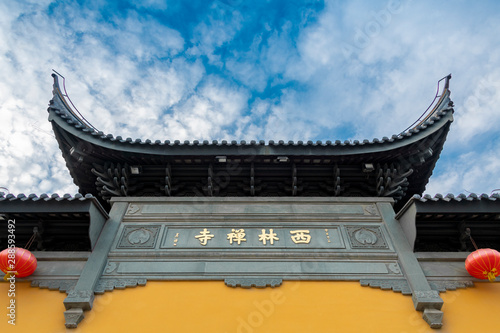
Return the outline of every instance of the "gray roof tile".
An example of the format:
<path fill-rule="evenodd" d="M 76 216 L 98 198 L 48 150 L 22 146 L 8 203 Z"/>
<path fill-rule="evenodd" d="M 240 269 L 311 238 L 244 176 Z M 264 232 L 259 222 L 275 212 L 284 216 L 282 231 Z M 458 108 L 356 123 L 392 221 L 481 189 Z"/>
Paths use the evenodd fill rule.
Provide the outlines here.
<path fill-rule="evenodd" d="M 75 194 L 76 195 L 65 194 L 61 197 L 56 193 L 50 195 L 45 193 L 38 195 L 32 193 L 27 196 L 23 193 L 16 195 L 10 194 L 5 194 L 4 192 L 0 192 L 0 201 L 17 201 L 15 200 L 24 201 L 49 201 L 53 200 L 58 201 L 69 201 L 80 200 L 78 201 L 93 200 L 91 199 L 97 200 L 97 198 L 90 194 L 83 195 L 79 193 Z"/>
<path fill-rule="evenodd" d="M 433 197 L 428 194 L 423 195 L 425 196 L 415 195 L 412 198 L 412 200 L 423 202 L 450 202 L 454 201 L 458 202 L 463 201 L 482 201 L 480 200 L 495 201 L 500 200 L 500 193 L 494 193 L 490 195 L 484 193 L 479 195 L 474 193 L 471 193 L 468 195 L 461 193 L 456 196 L 450 193 L 444 196 L 438 193 Z"/>

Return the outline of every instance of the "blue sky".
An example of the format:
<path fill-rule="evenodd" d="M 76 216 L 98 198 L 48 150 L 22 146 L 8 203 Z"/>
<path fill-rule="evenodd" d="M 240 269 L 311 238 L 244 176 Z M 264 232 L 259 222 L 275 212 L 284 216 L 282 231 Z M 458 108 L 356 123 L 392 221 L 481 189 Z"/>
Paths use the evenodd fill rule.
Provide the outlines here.
<path fill-rule="evenodd" d="M 437 193 L 490 193 L 500 187 L 500 141 L 498 126 L 500 122 L 500 63 L 500 2 L 390 0 L 386 1 L 250 1 L 236 0 L 202 1 L 18 1 L 9 0 L 0 2 L 0 117 L 2 142 L 0 146 L 0 187 L 6 187 L 12 193 L 76 193 L 47 119 L 46 107 L 52 95 L 52 68 L 65 76 L 68 93 L 82 114 L 99 130 L 124 137 L 158 140 L 358 140 L 378 138 L 399 133 L 416 120 L 433 99 L 439 79 L 452 72 L 451 90 L 455 108 L 455 120 L 426 192 L 433 195 Z"/>

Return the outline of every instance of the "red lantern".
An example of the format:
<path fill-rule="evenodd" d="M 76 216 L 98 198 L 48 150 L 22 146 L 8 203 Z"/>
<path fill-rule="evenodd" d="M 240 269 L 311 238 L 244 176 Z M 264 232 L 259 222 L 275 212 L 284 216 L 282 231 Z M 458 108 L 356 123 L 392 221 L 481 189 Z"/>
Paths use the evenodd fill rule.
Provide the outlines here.
<path fill-rule="evenodd" d="M 471 253 L 467 258 L 465 262 L 465 267 L 469 274 L 479 279 L 487 279 L 491 282 L 495 281 L 496 276 L 500 275 L 500 253 L 495 250 L 487 248 L 488 249 L 479 249 Z"/>
<path fill-rule="evenodd" d="M 7 274 L 4 278 L 5 280 L 9 274 L 20 278 L 28 276 L 32 274 L 36 269 L 37 265 L 37 261 L 34 255 L 29 251 L 25 249 L 21 248 L 13 248 L 9 249 L 6 249 L 0 252 L 0 270 Z"/>

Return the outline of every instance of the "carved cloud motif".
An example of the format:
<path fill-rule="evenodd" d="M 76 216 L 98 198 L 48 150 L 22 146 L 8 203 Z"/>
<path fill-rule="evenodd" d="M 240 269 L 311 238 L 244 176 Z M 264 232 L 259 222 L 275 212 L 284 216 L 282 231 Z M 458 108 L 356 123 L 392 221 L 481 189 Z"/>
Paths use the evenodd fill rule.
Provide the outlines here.
<path fill-rule="evenodd" d="M 161 227 L 158 225 L 155 226 L 151 225 L 128 225 L 124 227 L 120 240 L 117 246 L 118 249 L 139 249 L 154 248 L 156 243 L 157 237 L 160 231 Z"/>
<path fill-rule="evenodd" d="M 346 226 L 349 237 L 350 244 L 353 249 L 388 249 L 388 246 L 381 231 L 380 226 L 365 226 L 360 225 L 356 226 Z"/>
<path fill-rule="evenodd" d="M 130 244 L 143 244 L 147 242 L 151 237 L 151 234 L 149 230 L 143 228 L 132 231 L 127 237 Z"/>
<path fill-rule="evenodd" d="M 374 232 L 370 230 L 363 228 L 359 229 L 354 232 L 354 237 L 359 243 L 367 245 L 373 245 L 377 243 L 378 238 Z"/>

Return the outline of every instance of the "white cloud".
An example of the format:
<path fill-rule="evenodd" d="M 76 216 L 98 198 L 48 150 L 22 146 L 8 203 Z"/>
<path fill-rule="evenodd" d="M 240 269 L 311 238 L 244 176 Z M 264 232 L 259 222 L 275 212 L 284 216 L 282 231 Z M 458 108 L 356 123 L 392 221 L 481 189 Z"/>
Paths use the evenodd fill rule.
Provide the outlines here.
<path fill-rule="evenodd" d="M 221 61 L 220 55 L 216 54 L 215 50 L 226 43 L 230 42 L 241 27 L 242 18 L 240 13 L 232 7 L 227 8 L 215 2 L 210 6 L 210 15 L 206 20 L 200 23 L 195 27 L 193 39 L 190 41 L 194 44 L 188 51 L 188 53 L 194 56 L 206 56 L 212 64 L 222 67 L 224 65 Z"/>
<path fill-rule="evenodd" d="M 247 107 L 248 94 L 245 90 L 226 83 L 222 80 L 213 76 L 208 76 L 205 80 L 198 88 L 195 94 L 191 95 L 187 100 L 174 107 L 172 113 L 164 116 L 162 120 L 166 131 L 171 138 L 182 140 L 227 139 L 233 135 L 228 131 L 227 127 L 233 124 L 241 115 Z"/>
<path fill-rule="evenodd" d="M 52 83 L 49 70 L 53 67 L 69 78 L 69 91 L 76 105 L 91 122 L 110 132 L 117 129 L 115 121 L 122 111 L 120 105 L 126 94 L 140 79 L 157 85 L 145 85 L 150 93 L 145 92 L 131 108 L 129 117 L 154 91 L 156 95 L 150 103 L 150 111 L 158 119 L 161 106 L 180 99 L 177 86 L 184 84 L 186 78 L 195 78 L 197 70 L 189 69 L 189 65 L 177 69 L 165 68 L 158 71 L 149 68 L 144 76 L 140 61 L 153 61 L 159 57 L 174 56 L 183 49 L 183 41 L 179 33 L 164 26 L 149 18 L 142 18 L 132 15 L 112 25 L 100 22 L 100 17 L 90 10 L 60 4 L 54 13 L 55 17 L 49 17 L 46 10 L 48 4 L 26 5 L 9 2 L 7 8 L 3 7 L 0 16 L 0 61 L 3 77 L 0 83 L 0 104 L 2 109 L 0 120 L 7 132 L 0 148 L 0 158 L 2 162 L 2 171 L 0 175 L 0 186 L 4 186 L 14 193 L 27 192 L 76 192 L 48 122 L 46 110 Z M 170 94 L 160 92 L 158 78 L 170 71 Z M 189 75 L 177 77 L 181 70 L 185 70 Z M 149 133 L 141 126 L 142 135 Z M 141 96 L 138 90 L 134 90 L 135 96 Z M 141 34 L 148 38 L 139 38 Z"/>
<path fill-rule="evenodd" d="M 496 69 L 481 78 L 477 77 L 470 81 L 470 88 L 468 93 L 464 100 L 463 105 L 458 109 L 456 122 L 454 125 L 454 131 L 458 134 L 453 136 L 457 143 L 465 143 L 475 139 L 479 136 L 484 136 L 487 132 L 492 131 L 498 132 L 498 125 L 500 122 L 500 91 L 500 70 Z"/>
<path fill-rule="evenodd" d="M 500 188 L 500 147 L 496 141 L 496 145 L 491 147 L 491 150 L 476 152 L 465 152 L 445 165 L 442 172 L 434 178 L 433 176 L 426 188 L 426 192 L 431 194 L 440 193 L 444 194 L 449 193 L 455 194 L 472 192 L 473 193 L 485 193 L 489 195 L 494 190 Z"/>
<path fill-rule="evenodd" d="M 0 148 L 0 186 L 6 186 L 13 192 L 75 192 L 76 188 L 72 183 L 48 123 L 46 109 L 51 89 L 50 69 L 54 68 L 67 77 L 68 91 L 74 103 L 89 121 L 103 131 L 124 137 L 177 140 L 210 139 L 278 140 L 359 139 L 387 136 L 397 133 L 413 122 L 427 106 L 434 94 L 436 81 L 451 71 L 455 76 L 451 82 L 452 98 L 456 105 L 455 121 L 428 191 L 489 191 L 492 183 L 486 179 L 498 179 L 498 149 L 490 143 L 498 134 L 500 92 L 500 42 L 496 29 L 500 16 L 496 10 L 485 11 L 480 5 L 450 6 L 444 3 L 408 1 L 398 10 L 389 11 L 392 1 L 382 2 L 328 2 L 316 20 L 296 22 L 283 19 L 277 29 L 275 23 L 262 22 L 260 30 L 246 31 L 249 18 L 236 7 L 214 2 L 186 37 L 153 17 L 134 11 L 111 13 L 105 20 L 97 8 L 90 9 L 76 3 L 24 2 L 0 2 L 0 119 L 4 139 Z M 137 8 L 154 11 L 168 11 L 169 2 L 134 2 Z M 241 33 L 253 33 L 247 45 L 233 44 Z M 345 52 L 345 44 L 351 47 L 351 54 Z"/>
<path fill-rule="evenodd" d="M 168 6 L 168 1 L 164 0 L 133 0 L 130 2 L 138 8 L 143 8 L 162 11 L 167 10 Z"/>

